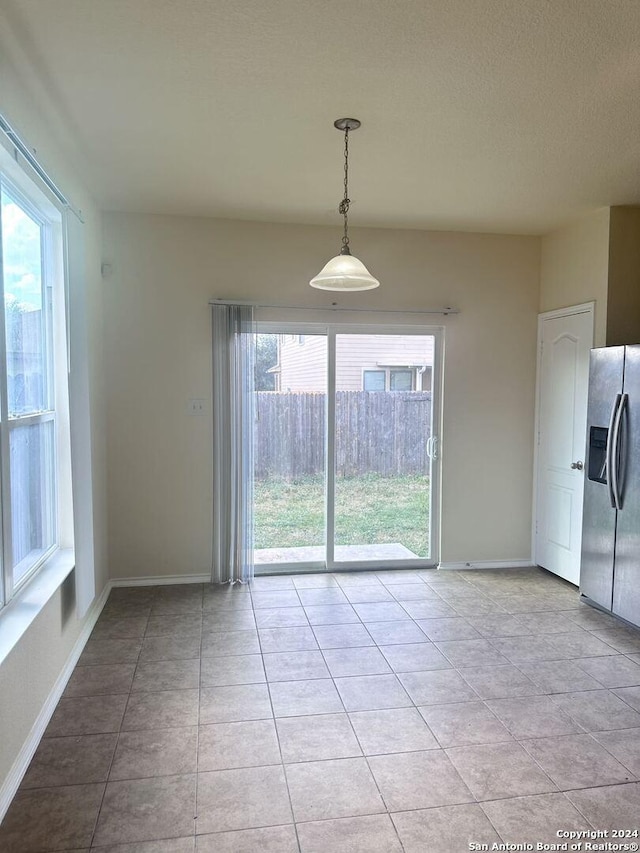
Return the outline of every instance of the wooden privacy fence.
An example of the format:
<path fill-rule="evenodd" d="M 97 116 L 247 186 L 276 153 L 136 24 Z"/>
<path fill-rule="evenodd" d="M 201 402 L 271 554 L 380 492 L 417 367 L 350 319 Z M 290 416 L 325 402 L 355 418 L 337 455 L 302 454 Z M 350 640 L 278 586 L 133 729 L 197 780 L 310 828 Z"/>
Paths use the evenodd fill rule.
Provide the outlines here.
<path fill-rule="evenodd" d="M 431 427 L 431 392 L 398 392 L 336 391 L 336 472 L 338 476 L 355 476 L 371 473 L 386 475 L 429 474 L 429 459 L 425 450 Z M 323 473 L 325 461 L 325 413 L 326 399 L 324 394 L 307 392 L 256 392 L 255 475 L 259 479 L 275 476 L 291 479 Z"/>

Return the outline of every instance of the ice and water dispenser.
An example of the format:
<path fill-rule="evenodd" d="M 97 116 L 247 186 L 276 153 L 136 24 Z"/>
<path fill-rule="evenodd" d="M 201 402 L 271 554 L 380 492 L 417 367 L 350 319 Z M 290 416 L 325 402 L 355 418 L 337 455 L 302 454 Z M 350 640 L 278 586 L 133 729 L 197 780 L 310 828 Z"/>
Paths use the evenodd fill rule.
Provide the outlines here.
<path fill-rule="evenodd" d="M 591 425 L 589 433 L 589 446 L 587 475 L 589 480 L 601 483 L 606 484 L 606 455 L 607 443 L 609 428 L 592 426 Z"/>

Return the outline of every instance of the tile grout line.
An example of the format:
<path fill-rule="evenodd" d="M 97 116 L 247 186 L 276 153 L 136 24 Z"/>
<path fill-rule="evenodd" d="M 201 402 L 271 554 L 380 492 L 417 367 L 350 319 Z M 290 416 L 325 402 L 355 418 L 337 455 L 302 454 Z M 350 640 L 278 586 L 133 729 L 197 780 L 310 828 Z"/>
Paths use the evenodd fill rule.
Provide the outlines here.
<path fill-rule="evenodd" d="M 201 718 L 202 676 L 202 654 L 204 610 L 204 587 L 202 603 L 203 607 L 200 620 L 201 624 L 200 637 L 200 649 L 198 675 L 198 695 L 196 725 L 196 744 L 195 767 L 194 804 L 193 805 L 193 848 L 196 852 L 197 844 L 197 834 L 199 811 L 198 803 L 199 799 L 200 775 L 199 765 L 200 759 L 200 740 Z"/>
<path fill-rule="evenodd" d="M 269 680 L 266 680 L 266 686 L 268 696 L 271 709 L 272 719 L 280 756 L 281 762 L 279 766 L 282 768 L 282 774 L 284 778 L 295 836 L 298 851 L 302 851 L 298 831 L 297 822 L 293 806 L 293 803 L 285 764 L 283 759 L 281 742 L 271 692 Z M 266 678 L 266 668 L 264 660 L 264 653 L 262 649 L 262 641 L 258 630 L 258 642 L 261 653 L 261 659 Z"/>
<path fill-rule="evenodd" d="M 115 759 L 120 738 L 120 734 L 122 731 L 122 727 L 128 706 L 132 691 L 133 683 L 139 662 L 140 652 L 138 656 L 130 684 L 128 696 L 118 730 L 113 751 L 106 774 L 103 793 L 97 813 L 89 845 L 90 850 L 94 842 L 106 796 L 109 779 Z M 147 625 L 149 617 L 147 615 Z"/>
<path fill-rule="evenodd" d="M 466 745 L 428 750 L 423 749 L 409 750 L 393 753 L 378 753 L 368 756 L 364 755 L 358 756 L 347 756 L 339 758 L 307 759 L 309 760 L 244 766 L 242 767 L 224 768 L 212 771 L 199 771 L 202 772 L 225 772 L 229 770 L 246 770 L 279 767 L 295 766 L 313 763 L 320 763 L 337 762 L 380 757 L 391 755 L 412 755 L 419 752 L 426 752 L 435 754 L 454 749 L 467 749 Z M 594 788 L 604 788 L 611 789 L 640 784 L 640 779 L 633 779 L 626 781 L 603 782 L 597 785 L 583 785 L 551 791 L 531 794 L 510 795 L 489 797 L 481 800 L 474 799 L 475 803 L 490 802 L 499 802 L 533 796 L 542 796 L 550 794 L 556 795 L 560 793 L 568 794 L 577 791 L 588 791 Z M 167 773 L 159 775 L 134 777 L 124 779 L 112 780 L 112 784 L 116 782 L 128 782 L 147 781 L 157 779 L 181 778 L 185 776 L 195 776 L 195 773 Z M 42 786 L 24 789 L 31 792 L 55 790 L 61 788 L 82 788 L 88 785 L 104 785 L 104 782 L 76 782 L 71 784 Z M 395 809 L 394 812 L 409 812 L 444 807 L 440 805 L 435 806 L 423 806 L 405 809 Z M 502 741 L 470 745 L 471 747 L 482 746 L 504 745 L 512 742 Z M 313 822 L 317 820 L 330 820 L 342 818 L 326 818 L 309 821 L 297 821 L 301 823 Z M 463 805 L 467 803 L 453 803 L 449 805 Z M 66 853 L 66 849 L 62 848 L 60 853 Z M 404 709 L 383 709 L 386 710 L 408 710 Z M 147 839 L 143 841 L 153 841 L 157 839 Z M 264 719 L 256 722 L 269 721 Z M 200 833 L 204 835 L 215 833 Z M 237 831 L 235 830 L 221 830 L 225 831 Z"/>

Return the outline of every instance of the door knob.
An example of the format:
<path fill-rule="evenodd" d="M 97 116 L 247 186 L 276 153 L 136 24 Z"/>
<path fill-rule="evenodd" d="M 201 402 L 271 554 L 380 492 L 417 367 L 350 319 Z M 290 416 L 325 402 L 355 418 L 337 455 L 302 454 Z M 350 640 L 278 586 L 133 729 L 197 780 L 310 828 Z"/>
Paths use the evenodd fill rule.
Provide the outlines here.
<path fill-rule="evenodd" d="M 582 471 L 584 467 L 583 463 L 582 461 L 579 461 L 571 463 L 571 469 L 576 470 Z"/>

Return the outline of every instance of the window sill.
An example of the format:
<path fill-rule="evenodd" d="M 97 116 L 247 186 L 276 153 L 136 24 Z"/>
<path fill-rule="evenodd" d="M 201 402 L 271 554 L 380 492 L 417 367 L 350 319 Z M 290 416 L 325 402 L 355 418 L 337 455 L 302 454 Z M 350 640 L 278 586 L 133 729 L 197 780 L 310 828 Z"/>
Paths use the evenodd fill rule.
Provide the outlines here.
<path fill-rule="evenodd" d="M 75 567 L 75 555 L 73 549 L 58 549 L 46 560 L 41 568 L 25 586 L 0 612 L 0 665 L 1 665 L 64 581 Z"/>

